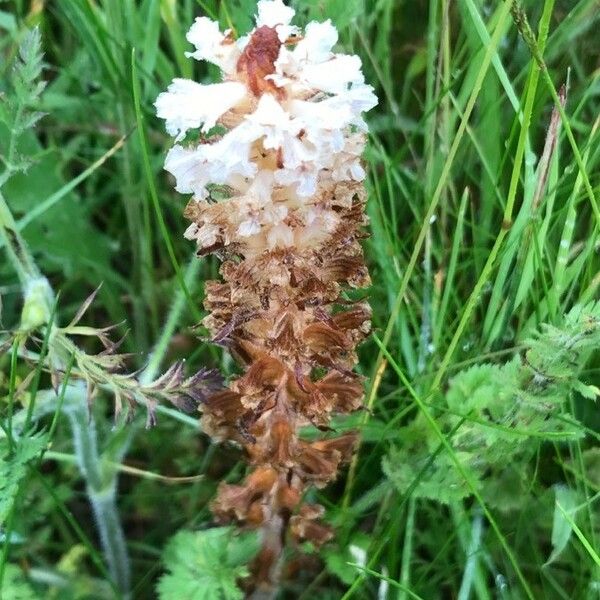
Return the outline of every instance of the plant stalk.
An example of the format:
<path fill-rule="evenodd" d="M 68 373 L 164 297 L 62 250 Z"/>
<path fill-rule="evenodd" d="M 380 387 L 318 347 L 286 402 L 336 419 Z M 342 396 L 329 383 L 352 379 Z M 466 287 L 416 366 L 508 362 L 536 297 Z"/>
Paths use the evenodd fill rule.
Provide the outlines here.
<path fill-rule="evenodd" d="M 129 558 L 124 535 L 116 503 L 117 482 L 116 471 L 103 469 L 101 456 L 98 450 L 96 426 L 92 415 L 88 413 L 81 388 L 81 401 L 74 404 L 66 411 L 70 422 L 79 469 L 86 482 L 86 489 L 92 508 L 102 547 L 112 578 L 125 599 L 129 596 L 131 575 Z"/>

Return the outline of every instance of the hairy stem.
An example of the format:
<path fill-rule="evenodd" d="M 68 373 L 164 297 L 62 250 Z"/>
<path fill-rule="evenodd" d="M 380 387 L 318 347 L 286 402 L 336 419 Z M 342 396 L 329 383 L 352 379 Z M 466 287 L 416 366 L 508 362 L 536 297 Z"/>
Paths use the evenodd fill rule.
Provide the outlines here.
<path fill-rule="evenodd" d="M 130 563 L 116 502 L 117 482 L 116 471 L 103 472 L 101 455 L 98 450 L 96 426 L 92 415 L 87 412 L 82 392 L 81 401 L 72 406 L 67 412 L 70 421 L 79 469 L 86 482 L 86 489 L 91 504 L 103 551 L 107 561 L 110 573 L 117 587 L 126 598 L 129 594 L 130 584 Z"/>
<path fill-rule="evenodd" d="M 18 231 L 13 215 L 1 191 L 0 192 L 0 234 L 5 245 L 9 258 L 23 286 L 28 281 L 40 277 L 41 275 L 35 263 L 25 242 Z"/>

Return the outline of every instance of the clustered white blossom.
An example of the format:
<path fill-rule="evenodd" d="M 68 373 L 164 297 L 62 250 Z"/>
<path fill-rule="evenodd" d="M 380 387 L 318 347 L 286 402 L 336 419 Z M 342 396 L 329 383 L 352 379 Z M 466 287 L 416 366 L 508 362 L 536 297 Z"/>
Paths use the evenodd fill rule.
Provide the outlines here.
<path fill-rule="evenodd" d="M 316 204 L 319 187 L 346 181 L 360 181 L 366 176 L 360 160 L 364 145 L 366 126 L 361 114 L 378 104 L 372 88 L 365 84 L 358 56 L 336 53 L 332 50 L 338 39 L 337 31 L 330 21 L 309 23 L 303 33 L 290 23 L 296 12 L 279 0 L 260 0 L 257 5 L 256 28 L 244 37 L 234 40 L 231 30 L 221 32 L 217 23 L 205 17 L 197 18 L 186 37 L 196 48 L 186 56 L 216 64 L 222 71 L 222 83 L 203 84 L 185 79 L 176 79 L 156 100 L 157 115 L 166 120 L 166 129 L 177 141 L 166 156 L 165 169 L 175 176 L 177 192 L 192 194 L 196 201 L 207 201 L 211 185 L 220 186 L 227 191 L 229 212 L 217 211 L 212 221 L 208 212 L 202 225 L 193 224 L 185 234 L 203 247 L 212 246 L 221 235 L 225 244 L 232 242 L 234 237 L 256 238 L 255 244 L 273 247 L 298 243 L 297 235 L 307 236 L 290 228 L 290 212 L 294 211 L 295 221 L 314 231 L 334 228 L 335 216 Z M 260 90 L 253 89 L 239 62 L 255 31 L 265 27 L 275 29 L 280 44 L 272 72 L 267 74 Z M 189 130 L 199 130 L 200 138 L 188 143 L 184 141 Z M 225 216 L 229 225 L 225 232 L 222 224 Z"/>

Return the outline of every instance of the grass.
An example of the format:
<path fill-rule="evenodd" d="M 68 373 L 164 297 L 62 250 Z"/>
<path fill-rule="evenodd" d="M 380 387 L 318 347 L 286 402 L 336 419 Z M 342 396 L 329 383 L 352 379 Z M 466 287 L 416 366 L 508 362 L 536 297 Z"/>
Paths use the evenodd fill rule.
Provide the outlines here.
<path fill-rule="evenodd" d="M 322 554 L 326 561 L 303 566 L 307 576 L 287 585 L 282 597 L 305 598 L 497 598 L 596 598 L 600 587 L 598 560 L 600 468 L 598 409 L 577 392 L 564 398 L 564 420 L 576 415 L 578 439 L 541 441 L 526 460 L 531 477 L 512 489 L 495 469 L 498 503 L 467 469 L 455 442 L 467 428 L 478 427 L 476 414 L 463 415 L 454 428 L 444 428 L 449 382 L 476 363 L 510 361 L 543 322 L 561 327 L 570 308 L 599 298 L 600 84 L 597 0 L 498 1 L 296 0 L 300 19 L 331 17 L 340 30 L 340 48 L 361 55 L 367 80 L 375 86 L 381 103 L 368 117 L 371 133 L 367 157 L 371 236 L 365 247 L 374 286 L 369 291 L 375 334 L 361 348 L 360 371 L 367 376 L 366 410 L 338 427 L 362 427 L 361 450 L 342 479 L 318 494 L 338 532 L 335 542 Z M 215 72 L 184 58 L 186 31 L 196 15 L 211 14 L 240 33 L 250 28 L 253 0 L 116 0 L 32 2 L 0 2 L 0 94 L 5 90 L 11 64 L 27 28 L 40 27 L 48 84 L 37 107 L 48 114 L 19 143 L 18 152 L 36 158 L 33 165 L 1 188 L 38 268 L 58 294 L 56 320 L 67 324 L 91 292 L 103 283 L 82 322 L 99 328 L 116 323 L 132 369 L 143 369 L 148 383 L 177 359 L 185 358 L 189 370 L 208 365 L 232 373 L 231 358 L 198 338 L 192 327 L 202 318 L 203 282 L 218 276 L 215 259 L 196 260 L 184 232 L 183 204 L 162 166 L 170 142 L 154 112 L 153 101 L 175 76 L 214 80 Z M 20 564 L 39 598 L 111 598 L 119 594 L 105 567 L 84 483 L 77 467 L 64 388 L 58 405 L 44 394 L 51 382 L 9 348 L 0 358 L 0 393 L 3 427 L 11 445 L 19 417 L 51 433 L 51 450 L 29 466 L 4 529 L 2 569 Z M 212 444 L 199 430 L 195 420 L 166 407 L 158 410 L 158 426 L 144 432 L 141 410 L 130 425 L 113 428 L 112 395 L 100 391 L 93 408 L 103 469 L 119 480 L 117 502 L 132 565 L 133 598 L 154 598 L 161 550 L 177 530 L 211 526 L 209 503 L 220 480 L 238 478 L 242 465 L 234 448 Z M 405 440 L 407 423 L 421 422 L 431 441 L 429 460 L 406 490 L 397 488 L 382 469 L 382 459 Z M 433 464 L 443 456 L 471 487 L 467 499 L 445 502 L 422 497 L 417 490 Z M 10 261 L 0 260 L 3 327 L 16 328 L 21 311 L 20 283 Z M 573 514 L 554 499 L 557 484 L 571 491 L 579 508 Z M 598 359 L 593 355 L 582 366 L 584 383 L 599 385 Z M 557 540 L 559 526 L 567 535 L 557 559 L 547 563 Z M 539 432 L 521 423 L 518 435 L 535 439 Z M 6 132 L 0 129 L 0 154 L 6 154 Z M 364 549 L 365 561 L 353 559 L 352 548 Z"/>

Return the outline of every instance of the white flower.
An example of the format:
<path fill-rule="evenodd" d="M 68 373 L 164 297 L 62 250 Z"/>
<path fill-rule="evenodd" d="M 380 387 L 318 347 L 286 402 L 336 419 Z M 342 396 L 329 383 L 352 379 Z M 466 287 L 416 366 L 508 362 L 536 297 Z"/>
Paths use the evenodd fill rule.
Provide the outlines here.
<path fill-rule="evenodd" d="M 361 62 L 357 56 L 336 53 L 332 50 L 338 40 L 338 33 L 330 21 L 309 23 L 296 45 L 285 44 L 291 34 L 299 30 L 291 24 L 295 12 L 281 0 L 258 0 L 256 28 L 235 42 L 229 32 L 221 33 L 216 22 L 203 17 L 196 20 L 186 37 L 197 49 L 189 55 L 199 60 L 208 60 L 221 67 L 224 77 L 223 83 L 204 85 L 178 78 L 156 101 L 158 116 L 165 119 L 167 131 L 179 142 L 191 128 L 207 133 L 218 122 L 229 131 L 220 138 L 216 137 L 194 147 L 175 146 L 167 155 L 165 168 L 175 176 L 177 191 L 193 194 L 196 200 L 206 198 L 209 184 L 224 184 L 230 188 L 234 198 L 245 198 L 235 209 L 242 212 L 231 220 L 232 230 L 242 237 L 256 236 L 261 229 L 269 228 L 269 247 L 288 244 L 291 237 L 280 213 L 270 213 L 274 195 L 300 207 L 316 194 L 320 182 L 363 180 L 366 175 L 359 159 L 363 149 L 366 126 L 361 114 L 378 104 L 372 87 L 365 84 Z M 277 38 L 263 31 L 255 35 L 261 27 L 277 31 Z M 321 226 L 318 219 L 308 226 L 312 230 Z"/>
<path fill-rule="evenodd" d="M 201 127 L 201 132 L 208 132 L 222 115 L 241 101 L 247 93 L 244 85 L 238 82 L 227 82 L 215 84 L 203 85 L 190 80 L 178 78 L 168 87 L 168 91 L 160 94 L 155 103 L 157 114 L 160 118 L 166 119 L 166 128 L 169 134 L 173 135 L 177 141 L 183 138 L 189 129 Z"/>
<path fill-rule="evenodd" d="M 186 230 L 184 233 L 184 238 L 197 241 L 198 246 L 203 247 L 209 247 L 214 245 L 218 241 L 219 228 L 218 226 L 210 223 L 205 224 L 200 227 L 195 223 L 192 223 Z"/>
<path fill-rule="evenodd" d="M 319 135 L 318 131 L 325 130 L 331 131 L 343 129 L 352 123 L 355 116 L 351 104 L 338 97 L 331 97 L 318 102 L 313 102 L 302 100 L 294 100 L 290 102 L 289 109 L 292 114 L 303 121 L 307 132 L 314 132 L 315 137 Z"/>
<path fill-rule="evenodd" d="M 307 164 L 303 164 L 293 169 L 280 169 L 275 174 L 275 179 L 277 183 L 286 186 L 294 186 L 299 197 L 309 197 L 315 194 L 317 185 L 318 171 L 315 165 Z"/>
<path fill-rule="evenodd" d="M 206 185 L 210 183 L 219 184 L 231 184 L 235 186 L 238 177 L 245 178 L 254 176 L 258 168 L 249 159 L 250 147 L 253 140 L 241 126 L 234 129 L 219 141 L 213 144 L 202 144 L 195 148 L 185 148 L 177 144 L 168 152 L 164 168 L 176 177 L 176 190 L 182 193 L 193 193 L 196 199 L 202 199 L 207 196 Z"/>
<path fill-rule="evenodd" d="M 335 55 L 333 58 L 325 62 L 306 64 L 300 73 L 300 78 L 308 87 L 317 89 L 328 93 L 341 94 L 347 91 L 350 83 L 364 83 L 364 77 L 361 71 L 362 66 L 360 58 L 354 55 Z"/>
<path fill-rule="evenodd" d="M 360 157 L 364 149 L 364 137 L 358 133 L 347 137 L 342 152 L 336 155 L 333 163 L 331 176 L 334 181 L 344 181 L 348 180 L 361 181 L 365 178 L 366 174 L 361 164 Z"/>
<path fill-rule="evenodd" d="M 256 23 L 257 27 L 267 26 L 276 29 L 280 42 L 284 42 L 293 34 L 295 34 L 300 30 L 296 27 L 289 24 L 296 13 L 293 9 L 284 5 L 282 0 L 260 0 L 257 5 L 257 12 Z"/>
<path fill-rule="evenodd" d="M 284 205 L 272 205 L 267 207 L 263 211 L 262 218 L 262 222 L 266 224 L 277 225 L 284 221 L 284 220 L 288 215 L 288 208 Z"/>
<path fill-rule="evenodd" d="M 281 223 L 271 228 L 267 235 L 267 240 L 268 246 L 272 249 L 279 247 L 288 247 L 293 245 L 294 241 L 294 233 L 290 227 L 282 223 Z"/>
<path fill-rule="evenodd" d="M 323 23 L 315 22 L 310 22 L 307 26 L 302 40 L 297 44 L 292 53 L 296 61 L 303 62 L 319 63 L 328 60 L 333 56 L 331 50 L 338 40 L 338 33 L 329 19 Z"/>
<path fill-rule="evenodd" d="M 295 14 L 294 9 L 288 7 L 280 0 L 259 0 L 257 7 L 257 12 L 256 23 L 257 27 L 267 26 L 272 28 L 278 25 L 289 25 Z"/>
<path fill-rule="evenodd" d="M 239 226 L 237 230 L 237 234 L 243 237 L 248 237 L 256 234 L 261 231 L 261 226 L 256 216 L 253 217 L 242 222 Z"/>
<path fill-rule="evenodd" d="M 187 40 L 196 47 L 196 52 L 186 52 L 186 56 L 195 58 L 197 60 L 206 60 L 218 66 L 227 74 L 233 73 L 240 54 L 240 49 L 229 36 L 229 30 L 224 34 L 220 32 L 218 23 L 205 17 L 198 17 L 195 21 L 186 36 Z"/>
<path fill-rule="evenodd" d="M 370 110 L 375 107 L 378 103 L 377 97 L 374 93 L 372 86 L 364 84 L 354 84 L 343 96 L 344 100 L 350 104 L 351 110 L 355 116 L 353 124 L 360 126 L 366 132 L 368 128 L 362 116 L 362 113 Z"/>
<path fill-rule="evenodd" d="M 266 149 L 274 149 L 282 147 L 292 137 L 296 137 L 302 128 L 301 124 L 292 120 L 290 115 L 274 97 L 270 94 L 264 93 L 260 99 L 256 111 L 247 117 L 247 121 L 255 125 L 261 132 L 264 136 L 263 144 Z"/>

